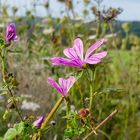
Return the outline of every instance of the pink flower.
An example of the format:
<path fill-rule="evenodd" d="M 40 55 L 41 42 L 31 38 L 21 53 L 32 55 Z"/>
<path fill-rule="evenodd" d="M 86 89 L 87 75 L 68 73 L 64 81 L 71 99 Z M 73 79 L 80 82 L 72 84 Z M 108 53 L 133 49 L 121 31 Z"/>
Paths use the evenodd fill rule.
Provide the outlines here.
<path fill-rule="evenodd" d="M 34 120 L 33 126 L 37 127 L 35 128 L 40 128 L 44 120 L 44 116 L 40 116 L 40 118 L 39 116 L 35 122 Z"/>
<path fill-rule="evenodd" d="M 16 41 L 18 37 L 17 38 L 16 31 L 16 25 L 14 23 L 10 23 L 7 25 L 6 32 L 6 42 L 11 43 L 11 41 Z"/>
<path fill-rule="evenodd" d="M 83 67 L 87 64 L 96 64 L 100 63 L 103 58 L 107 55 L 107 52 L 105 51 L 103 51 L 99 53 L 93 54 L 94 51 L 102 45 L 105 41 L 105 39 L 101 39 L 91 46 L 87 51 L 85 55 L 85 58 L 84 56 L 83 47 L 83 43 L 81 39 L 79 38 L 78 38 L 74 40 L 74 44 L 72 48 L 67 48 L 63 51 L 64 53 L 67 57 L 68 58 L 58 57 L 53 57 L 51 60 L 53 65 L 62 65 L 69 66 L 78 67 L 82 68 Z"/>
<path fill-rule="evenodd" d="M 56 83 L 52 78 L 48 78 L 48 83 L 58 91 L 62 96 L 66 96 L 68 92 L 75 82 L 76 81 L 75 77 L 71 76 L 67 79 L 61 78 L 59 78 L 59 84 Z"/>

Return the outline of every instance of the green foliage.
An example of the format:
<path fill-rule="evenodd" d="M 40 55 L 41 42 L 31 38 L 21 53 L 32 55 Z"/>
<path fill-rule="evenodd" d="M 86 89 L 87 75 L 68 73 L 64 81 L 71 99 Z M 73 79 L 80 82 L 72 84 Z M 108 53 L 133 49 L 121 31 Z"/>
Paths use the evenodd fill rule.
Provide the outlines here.
<path fill-rule="evenodd" d="M 64 134 L 64 139 L 67 138 L 71 138 L 69 139 L 76 137 L 74 138 L 78 137 L 85 132 L 87 128 L 86 127 L 82 127 L 82 125 L 80 123 L 80 119 L 77 113 L 78 112 L 69 112 L 69 113 L 66 117 L 68 121 L 68 125 L 67 123 L 68 127 L 65 129 Z"/>
<path fill-rule="evenodd" d="M 24 136 L 22 134 L 25 129 L 25 125 L 24 122 L 20 122 L 19 124 L 16 124 L 14 128 L 9 128 L 5 134 L 4 136 L 4 140 L 12 140 L 18 136 L 21 137 L 23 136 L 24 139 Z M 26 138 L 27 133 L 25 136 Z"/>
<path fill-rule="evenodd" d="M 4 137 L 4 140 L 13 140 L 18 134 L 17 130 L 15 128 L 12 128 L 8 129 L 9 130 L 5 133 Z"/>
<path fill-rule="evenodd" d="M 9 128 L 5 134 L 4 136 L 4 140 L 12 140 L 16 138 L 18 138 L 22 140 L 29 140 L 30 138 L 30 132 L 34 130 L 32 130 L 32 125 L 31 127 L 28 123 L 24 122 L 21 122 L 17 124 L 12 128 Z"/>
<path fill-rule="evenodd" d="M 113 15 L 116 13 L 115 9 L 109 10 L 106 14 L 96 6 L 92 7 L 93 13 L 96 15 L 97 21 L 85 22 L 85 20 L 77 19 L 77 13 L 75 14 L 73 9 L 67 10 L 67 16 L 60 18 L 53 18 L 49 9 L 49 1 L 45 6 L 49 16 L 46 18 L 38 18 L 32 10 L 26 11 L 26 17 L 19 17 L 16 15 L 19 7 L 13 7 L 13 11 L 14 17 L 10 17 L 11 20 L 16 22 L 18 35 L 20 39 L 17 43 L 12 43 L 10 47 L 6 46 L 7 53 L 8 53 L 6 65 L 6 81 L 10 89 L 14 92 L 15 100 L 20 101 L 17 96 L 28 94 L 33 96 L 30 98 L 23 98 L 23 100 L 31 100 L 39 103 L 42 108 L 34 112 L 35 111 L 26 111 L 22 110 L 22 115 L 29 114 L 36 116 L 48 113 L 60 95 L 54 94 L 52 89 L 46 83 L 47 77 L 52 76 L 56 78 L 73 75 L 77 77 L 77 82 L 71 90 L 69 95 L 70 101 L 70 105 L 72 105 L 76 108 L 74 112 L 70 111 L 65 117 L 65 112 L 62 105 L 53 117 L 56 122 L 55 126 L 49 125 L 41 131 L 44 135 L 44 140 L 49 139 L 55 139 L 54 136 L 59 137 L 56 139 L 60 139 L 70 138 L 74 140 L 81 139 L 90 132 L 91 127 L 91 120 L 95 120 L 95 125 L 102 121 L 107 115 L 111 111 L 115 108 L 119 110 L 118 114 L 109 122 L 104 126 L 99 131 L 97 136 L 92 136 L 88 139 L 103 140 L 121 140 L 125 139 L 136 140 L 140 139 L 139 127 L 140 123 L 140 114 L 139 110 L 140 102 L 140 93 L 139 95 L 140 87 L 140 52 L 139 54 L 140 46 L 139 28 L 140 23 L 136 22 L 128 23 L 116 21 L 112 22 L 114 19 Z M 101 48 L 108 51 L 108 58 L 96 67 L 96 71 L 94 74 L 95 66 L 89 66 L 87 72 L 86 68 L 83 70 L 75 68 L 59 67 L 55 67 L 51 65 L 50 58 L 53 56 L 62 56 L 64 48 L 72 46 L 73 40 L 77 37 L 81 37 L 84 41 L 84 50 L 88 49 L 88 46 L 96 41 L 98 37 L 105 37 L 107 40 L 106 45 Z M 8 97 L 7 85 L 3 83 L 1 78 L 0 96 L 1 94 L 4 98 L 3 102 L 0 99 L 0 117 L 4 119 L 0 119 L 0 140 L 4 138 L 4 140 L 10 140 L 15 139 L 30 140 L 33 133 L 37 133 L 39 130 L 31 125 L 33 120 L 28 123 L 26 121 L 15 124 L 19 119 L 14 108 L 7 110 L 7 101 L 10 100 L 13 105 L 13 98 Z M 89 108 L 90 92 L 92 92 L 93 98 L 91 113 L 87 118 L 80 118 L 78 112 L 82 108 Z M 2 7 L 2 18 L 1 22 L 7 23 L 9 21 L 7 7 Z M 88 18 L 89 9 L 88 8 L 89 0 L 83 0 L 86 6 L 83 15 Z M 0 51 L 1 53 L 4 46 L 5 48 L 5 39 L 0 38 Z M 2 34 L 1 37 L 4 36 L 4 29 L 0 29 Z M 8 124 L 9 124 L 15 127 L 7 129 Z M 69 18 L 72 13 L 73 19 Z M 111 24 L 112 29 L 107 24 Z M 99 17 L 101 13 L 103 17 Z M 20 109 L 20 102 L 18 105 Z"/>

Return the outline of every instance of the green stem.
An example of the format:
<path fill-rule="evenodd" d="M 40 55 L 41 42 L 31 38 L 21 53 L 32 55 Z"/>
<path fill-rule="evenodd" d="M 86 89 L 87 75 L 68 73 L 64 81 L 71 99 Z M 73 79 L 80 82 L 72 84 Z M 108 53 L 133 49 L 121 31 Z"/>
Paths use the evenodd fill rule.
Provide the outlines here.
<path fill-rule="evenodd" d="M 114 46 L 117 50 L 117 43 L 115 37 L 113 28 L 112 23 L 108 23 L 109 25 L 110 30 L 112 35 L 113 35 Z"/>
<path fill-rule="evenodd" d="M 100 36 L 100 27 L 101 25 L 100 16 L 99 14 L 97 22 L 97 26 L 96 30 L 97 40 Z"/>
<path fill-rule="evenodd" d="M 41 130 L 44 129 L 50 120 L 53 116 L 57 110 L 58 108 L 61 104 L 64 98 L 65 97 L 61 97 L 56 103 L 46 118 L 41 127 L 41 129 L 38 133 L 39 134 L 34 134 L 32 138 L 32 140 L 40 140 L 41 138 Z"/>
<path fill-rule="evenodd" d="M 91 110 L 92 109 L 93 97 L 93 91 L 92 86 L 92 82 L 90 82 L 90 100 L 89 109 Z"/>
<path fill-rule="evenodd" d="M 41 129 L 45 128 L 45 127 L 49 121 L 53 116 L 55 112 L 56 112 L 58 108 L 61 104 L 64 98 L 65 97 L 61 97 L 56 103 L 54 107 L 52 109 L 50 113 L 49 113 L 41 127 Z"/>
<path fill-rule="evenodd" d="M 89 108 L 91 111 L 93 102 L 93 95 L 94 97 L 93 92 L 93 84 L 95 80 L 96 74 L 96 69 L 95 70 L 94 68 L 93 75 L 89 73 L 88 69 L 87 72 L 89 77 L 88 80 L 89 78 L 90 90 L 90 99 Z"/>
<path fill-rule="evenodd" d="M 70 108 L 69 97 L 67 97 L 65 98 L 66 104 L 66 116 L 69 116 Z M 67 119 L 67 128 L 69 128 L 69 119 Z"/>
<path fill-rule="evenodd" d="M 3 49 L 1 55 L 0 54 L 2 61 L 2 78 L 4 83 L 8 90 L 9 95 L 12 97 L 12 101 L 15 107 L 16 111 L 18 114 L 21 120 L 24 121 L 20 112 L 17 106 L 17 104 L 13 93 L 12 92 L 12 91 L 6 81 L 5 76 L 6 71 L 5 64 L 6 66 L 5 61 L 5 56 L 6 52 L 4 47 Z M 2 53 L 3 53 L 3 54 L 2 55 Z"/>
<path fill-rule="evenodd" d="M 84 109 L 85 107 L 84 94 L 83 94 L 80 86 L 78 82 L 77 81 L 77 86 L 81 96 L 81 100 L 82 106 Z"/>

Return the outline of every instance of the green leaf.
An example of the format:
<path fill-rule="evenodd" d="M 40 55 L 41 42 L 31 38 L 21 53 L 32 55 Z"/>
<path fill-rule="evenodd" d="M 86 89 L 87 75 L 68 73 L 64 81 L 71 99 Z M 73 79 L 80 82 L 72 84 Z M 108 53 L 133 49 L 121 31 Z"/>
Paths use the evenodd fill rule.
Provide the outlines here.
<path fill-rule="evenodd" d="M 74 132 L 73 129 L 69 128 L 67 128 L 66 130 L 65 128 L 64 134 L 64 138 L 72 138 L 74 136 Z"/>
<path fill-rule="evenodd" d="M 5 110 L 5 112 L 3 116 L 3 120 L 6 120 L 8 117 L 10 112 L 7 110 Z"/>
<path fill-rule="evenodd" d="M 4 41 L 1 37 L 0 39 L 0 47 L 1 49 L 4 45 Z"/>
<path fill-rule="evenodd" d="M 83 73 L 83 69 L 82 71 L 77 72 L 75 76 L 77 77 L 77 80 L 82 77 Z"/>
<path fill-rule="evenodd" d="M 78 70 L 80 71 L 73 72 L 68 74 L 67 77 L 71 76 L 75 76 L 77 80 L 82 77 L 83 73 L 83 70 Z"/>
<path fill-rule="evenodd" d="M 15 128 L 11 128 L 9 129 L 8 129 L 4 136 L 4 140 L 13 140 L 16 136 L 18 133 L 16 129 Z"/>
<path fill-rule="evenodd" d="M 19 122 L 21 123 L 16 124 L 15 128 L 19 136 L 21 134 L 24 129 L 24 122 Z"/>
<path fill-rule="evenodd" d="M 50 126 L 46 126 L 45 128 L 41 129 L 41 132 L 46 132 L 52 127 Z"/>

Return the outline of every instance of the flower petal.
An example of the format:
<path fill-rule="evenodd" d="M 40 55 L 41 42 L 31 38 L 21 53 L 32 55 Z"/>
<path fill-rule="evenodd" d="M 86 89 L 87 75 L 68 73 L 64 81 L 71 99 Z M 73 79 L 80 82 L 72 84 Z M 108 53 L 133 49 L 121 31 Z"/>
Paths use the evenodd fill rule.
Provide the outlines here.
<path fill-rule="evenodd" d="M 73 47 L 78 57 L 83 61 L 83 41 L 79 38 L 78 38 L 74 40 L 74 44 Z"/>
<path fill-rule="evenodd" d="M 107 51 L 102 51 L 102 52 L 94 54 L 91 56 L 98 58 L 98 59 L 102 59 L 102 58 L 106 57 L 107 53 Z"/>
<path fill-rule="evenodd" d="M 81 39 L 79 38 L 78 38 L 74 40 L 74 43 L 72 48 L 67 48 L 63 51 L 64 53 L 68 58 L 73 60 L 74 59 L 81 59 L 79 60 L 83 61 L 83 43 Z"/>
<path fill-rule="evenodd" d="M 51 61 L 53 65 L 68 65 L 68 64 L 71 60 L 61 57 L 55 57 L 51 58 Z"/>
<path fill-rule="evenodd" d="M 40 116 L 40 118 L 39 116 L 35 122 L 34 120 L 33 126 L 37 127 L 35 128 L 40 128 L 44 120 L 44 116 Z"/>
<path fill-rule="evenodd" d="M 104 51 L 100 53 L 97 53 L 93 55 L 86 59 L 86 62 L 90 64 L 96 64 L 102 61 L 100 60 L 105 57 L 107 54 L 107 53 L 108 52 Z"/>
<path fill-rule="evenodd" d="M 90 58 L 91 53 L 102 45 L 105 41 L 105 39 L 101 39 L 98 41 L 90 47 L 87 51 L 85 57 L 85 61 L 89 56 Z"/>
<path fill-rule="evenodd" d="M 91 58 L 86 59 L 86 63 L 91 64 L 96 64 L 100 63 L 101 60 L 94 57 L 89 57 Z"/>
<path fill-rule="evenodd" d="M 67 80 L 66 82 L 68 82 L 66 84 L 67 88 L 67 92 L 68 92 L 75 82 L 76 80 L 74 76 L 70 76 Z"/>
<path fill-rule="evenodd" d="M 59 79 L 59 83 L 63 92 L 63 96 L 66 96 L 70 89 L 73 85 L 76 80 L 74 76 L 70 76 L 68 79 L 60 78 Z"/>
<path fill-rule="evenodd" d="M 11 41 L 15 41 L 16 35 L 16 25 L 13 23 L 11 23 L 7 25 L 6 32 L 6 40 L 9 44 Z"/>
<path fill-rule="evenodd" d="M 51 57 L 52 64 L 55 65 L 62 65 L 76 67 L 82 67 L 83 62 L 80 62 L 82 61 L 78 59 L 72 60 L 61 57 L 53 57 L 52 59 Z"/>
<path fill-rule="evenodd" d="M 64 97 L 67 93 L 67 91 L 66 80 L 63 78 L 59 78 L 59 83 L 61 87 L 63 94 Z"/>
<path fill-rule="evenodd" d="M 49 77 L 47 82 L 59 92 L 63 95 L 62 89 L 61 88 L 53 79 Z"/>
<path fill-rule="evenodd" d="M 71 60 L 70 64 L 71 62 L 71 66 L 74 65 L 72 66 L 77 67 L 82 68 L 82 67 L 84 63 L 85 62 L 80 61 L 82 60 L 76 59 L 75 60 Z"/>
<path fill-rule="evenodd" d="M 65 48 L 63 52 L 68 58 L 73 60 L 74 59 L 78 59 L 78 57 L 74 49 L 75 48 L 66 48 L 66 50 Z"/>

